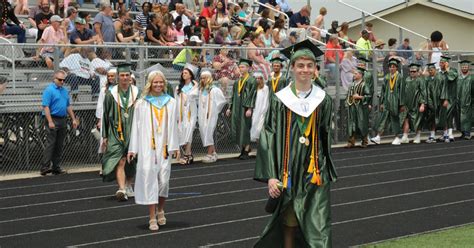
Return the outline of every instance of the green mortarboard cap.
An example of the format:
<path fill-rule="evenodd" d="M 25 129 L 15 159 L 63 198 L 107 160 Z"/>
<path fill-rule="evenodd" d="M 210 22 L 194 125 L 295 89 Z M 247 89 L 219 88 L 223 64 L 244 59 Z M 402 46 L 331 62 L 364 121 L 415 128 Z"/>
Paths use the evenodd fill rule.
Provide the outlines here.
<path fill-rule="evenodd" d="M 437 63 L 429 63 L 425 65 L 429 68 L 436 68 L 435 64 Z"/>
<path fill-rule="evenodd" d="M 240 65 L 243 64 L 248 66 L 251 67 L 253 63 L 251 60 L 240 58 L 242 59 L 240 59 L 238 64 Z"/>
<path fill-rule="evenodd" d="M 127 72 L 131 73 L 131 66 L 133 66 L 129 63 L 122 63 L 117 66 L 117 72 L 119 73 L 123 72 Z"/>
<path fill-rule="evenodd" d="M 440 61 L 443 62 L 449 62 L 449 61 L 451 58 L 447 56 L 442 55 Z"/>
<path fill-rule="evenodd" d="M 472 61 L 466 60 L 462 60 L 458 63 L 461 64 L 468 64 L 468 66 L 471 62 Z"/>
<path fill-rule="evenodd" d="M 390 58 L 388 64 L 391 65 L 392 64 L 397 66 L 398 68 L 399 64 L 400 61 L 399 60 L 395 58 L 391 58 L 391 60 Z"/>
<path fill-rule="evenodd" d="M 412 68 L 417 70 L 422 66 L 416 63 L 411 63 L 409 66 L 410 69 L 412 69 Z"/>
<path fill-rule="evenodd" d="M 317 46 L 308 39 L 307 39 L 303 41 L 295 44 L 280 51 L 283 54 L 292 61 L 302 56 L 305 56 L 317 61 L 317 57 L 318 57 L 324 54 Z"/>
<path fill-rule="evenodd" d="M 363 62 L 368 63 L 371 61 L 364 57 L 358 57 L 357 59 L 359 63 L 363 63 L 360 61 L 365 61 Z"/>
<path fill-rule="evenodd" d="M 274 57 L 276 58 L 273 58 L 269 61 L 272 63 L 279 63 L 281 64 L 285 61 L 283 59 L 279 57 Z"/>
<path fill-rule="evenodd" d="M 365 68 L 357 66 L 357 68 L 356 66 L 357 71 L 361 72 L 363 75 L 366 70 Z"/>

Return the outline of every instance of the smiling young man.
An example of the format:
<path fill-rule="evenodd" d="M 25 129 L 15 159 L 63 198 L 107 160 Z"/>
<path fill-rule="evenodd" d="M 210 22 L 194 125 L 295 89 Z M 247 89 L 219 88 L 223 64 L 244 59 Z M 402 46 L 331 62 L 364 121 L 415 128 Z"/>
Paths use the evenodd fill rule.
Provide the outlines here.
<path fill-rule="evenodd" d="M 135 175 L 135 167 L 134 163 L 127 162 L 126 157 L 128 150 L 133 119 L 135 101 L 139 98 L 139 89 L 131 84 L 131 64 L 122 64 L 117 67 L 118 77 L 118 84 L 114 86 L 111 90 L 106 92 L 103 107 L 103 129 L 102 134 L 103 142 L 103 146 L 106 150 L 102 159 L 102 171 L 104 183 L 116 180 L 119 187 L 115 195 L 118 201 L 123 201 L 127 200 L 134 195 L 131 184 Z"/>
<path fill-rule="evenodd" d="M 335 180 L 337 176 L 331 157 L 331 143 L 330 126 L 332 111 L 332 99 L 319 87 L 312 83 L 313 76 L 316 69 L 316 57 L 323 54 L 309 39 L 281 51 L 290 59 L 291 70 L 294 79 L 288 86 L 276 93 L 276 98 L 271 99 L 269 112 L 273 112 L 272 118 L 267 118 L 260 136 L 254 179 L 268 184 L 268 191 L 271 198 L 279 198 L 278 203 L 268 224 L 255 247 L 331 247 L 330 206 L 329 196 L 330 192 L 330 183 Z M 302 235 L 296 235 L 297 231 L 302 231 Z"/>

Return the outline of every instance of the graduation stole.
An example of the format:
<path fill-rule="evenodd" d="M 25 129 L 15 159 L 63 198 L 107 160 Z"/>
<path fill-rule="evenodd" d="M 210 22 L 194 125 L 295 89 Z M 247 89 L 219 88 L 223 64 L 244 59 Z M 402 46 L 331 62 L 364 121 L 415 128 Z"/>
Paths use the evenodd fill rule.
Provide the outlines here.
<path fill-rule="evenodd" d="M 167 109 L 165 106 L 169 99 L 160 107 L 154 105 L 152 101 L 159 97 L 147 96 L 144 98 L 149 102 L 150 108 L 150 112 L 151 128 L 152 130 L 151 135 L 152 139 L 152 143 L 151 145 L 153 150 L 156 150 L 155 129 L 153 120 L 156 119 L 158 123 L 157 132 L 158 134 L 162 133 L 162 128 L 164 119 L 165 117 L 165 122 L 168 116 Z M 168 155 L 167 150 L 167 144 L 166 137 L 164 137 L 163 148 L 163 159 L 167 159 Z M 157 164 L 157 159 L 155 155 L 155 164 Z"/>
<path fill-rule="evenodd" d="M 275 78 L 273 77 L 272 76 L 272 80 L 271 83 L 272 81 L 272 86 L 273 92 L 275 92 L 279 82 L 281 75 L 281 73 L 279 73 L 279 76 Z"/>
<path fill-rule="evenodd" d="M 319 186 L 322 185 L 322 180 L 321 175 L 318 164 L 318 151 L 319 141 L 316 124 L 318 119 L 319 107 L 308 117 L 307 123 L 303 117 L 302 117 L 300 122 L 300 118 L 296 117 L 297 123 L 301 133 L 304 135 L 299 138 L 299 142 L 308 146 L 311 142 L 312 145 L 311 150 L 310 161 L 307 172 L 309 173 L 308 179 L 309 179 L 311 183 Z M 291 188 L 291 176 L 289 171 L 289 167 L 291 154 L 290 147 L 291 149 L 291 141 L 295 139 L 291 135 L 292 111 L 287 107 L 287 124 L 285 134 L 285 143 L 283 161 L 283 189 Z M 308 137 L 310 133 L 312 134 L 311 141 L 309 141 Z M 302 124 L 306 122 L 305 126 Z"/>
<path fill-rule="evenodd" d="M 122 124 L 122 120 L 121 107 L 120 100 L 122 97 L 122 95 L 118 86 L 117 87 L 117 91 L 118 95 L 117 100 L 118 118 L 118 122 L 117 133 L 118 131 L 120 138 L 119 136 L 120 141 L 124 141 L 123 128 Z M 128 112 L 129 107 L 128 106 L 129 100 L 128 96 L 130 91 L 131 91 L 132 97 L 133 102 L 134 100 L 133 88 L 132 90 L 130 85 L 127 91 L 126 96 L 125 98 L 124 96 L 125 101 L 124 102 L 124 108 L 125 110 L 124 117 L 127 118 L 129 117 Z"/>
<path fill-rule="evenodd" d="M 248 72 L 247 75 L 242 79 L 243 78 L 239 79 L 238 84 L 238 96 L 242 95 L 241 94 L 241 92 L 244 86 L 250 75 Z"/>
<path fill-rule="evenodd" d="M 193 87 L 194 86 L 192 82 L 191 83 L 186 86 L 185 85 L 182 89 L 182 92 L 180 94 L 180 100 L 179 119 L 179 123 L 181 123 L 183 118 L 183 103 L 184 105 L 183 93 L 186 93 L 190 91 Z M 191 113 L 190 107 L 188 110 L 188 122 L 190 121 Z"/>
<path fill-rule="evenodd" d="M 394 74 L 396 75 L 392 78 L 390 74 L 389 83 L 390 90 L 392 93 L 394 88 L 398 75 L 398 71 Z"/>
<path fill-rule="evenodd" d="M 210 85 L 208 89 L 204 89 L 205 92 L 208 92 L 208 108 L 206 118 L 208 120 L 210 116 L 211 106 L 211 94 L 210 94 L 213 87 L 213 85 Z"/>

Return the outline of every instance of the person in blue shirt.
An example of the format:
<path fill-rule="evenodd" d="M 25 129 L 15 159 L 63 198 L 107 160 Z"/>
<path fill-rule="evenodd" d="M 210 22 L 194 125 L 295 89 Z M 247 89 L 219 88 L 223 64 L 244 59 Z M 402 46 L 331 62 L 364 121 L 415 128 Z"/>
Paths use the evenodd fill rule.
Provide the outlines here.
<path fill-rule="evenodd" d="M 47 86 L 42 95 L 43 116 L 45 117 L 45 126 L 47 137 L 45 148 L 41 165 L 40 174 L 44 176 L 50 173 L 57 175 L 67 173 L 60 168 L 60 162 L 67 130 L 67 115 L 69 114 L 72 120 L 72 125 L 74 129 L 78 127 L 78 122 L 71 107 L 68 90 L 63 87 L 67 72 L 60 70 L 54 73 L 54 82 Z"/>
<path fill-rule="evenodd" d="M 290 28 L 307 28 L 310 26 L 310 22 L 309 18 L 311 11 L 310 7 L 308 6 L 304 6 L 300 11 L 291 16 L 289 26 L 290 24 Z"/>

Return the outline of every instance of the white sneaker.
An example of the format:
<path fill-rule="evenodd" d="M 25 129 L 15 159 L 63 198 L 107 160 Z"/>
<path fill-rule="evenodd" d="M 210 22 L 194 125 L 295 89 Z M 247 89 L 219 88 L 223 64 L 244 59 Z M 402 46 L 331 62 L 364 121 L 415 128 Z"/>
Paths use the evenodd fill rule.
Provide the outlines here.
<path fill-rule="evenodd" d="M 130 197 L 134 197 L 134 191 L 132 186 L 131 185 L 127 185 L 125 188 L 126 193 L 127 197 L 132 198 Z"/>
<path fill-rule="evenodd" d="M 403 136 L 401 140 L 401 143 L 406 144 L 410 143 L 409 142 L 409 140 L 408 136 Z"/>
<path fill-rule="evenodd" d="M 378 144 L 376 145 L 380 144 L 380 136 L 375 136 L 377 137 L 373 137 L 369 140 L 376 144 Z"/>
<path fill-rule="evenodd" d="M 116 199 L 119 201 L 127 201 L 128 199 L 128 197 L 125 190 L 123 189 L 119 189 L 115 194 Z"/>
<path fill-rule="evenodd" d="M 209 154 L 205 156 L 202 161 L 204 163 L 213 163 L 217 161 L 217 157 L 215 156 L 213 155 L 215 154 Z"/>
<path fill-rule="evenodd" d="M 414 144 L 420 144 L 421 142 L 420 136 L 418 133 L 415 137 L 415 139 L 413 141 Z"/>
<path fill-rule="evenodd" d="M 399 137 L 397 137 L 393 140 L 392 145 L 400 145 L 401 143 L 401 141 Z"/>

